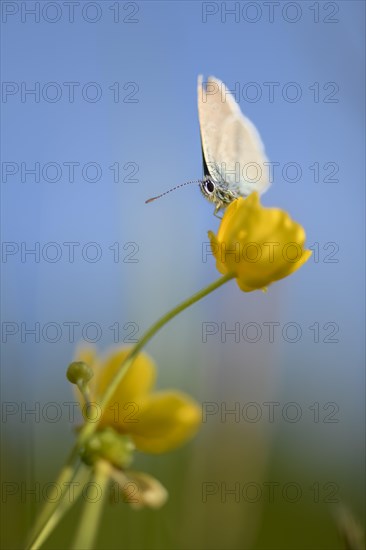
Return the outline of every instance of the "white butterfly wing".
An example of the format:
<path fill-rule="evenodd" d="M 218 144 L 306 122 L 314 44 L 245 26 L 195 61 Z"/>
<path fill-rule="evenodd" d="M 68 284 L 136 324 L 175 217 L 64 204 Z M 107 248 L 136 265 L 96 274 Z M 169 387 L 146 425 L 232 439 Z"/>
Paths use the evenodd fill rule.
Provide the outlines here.
<path fill-rule="evenodd" d="M 269 186 L 269 171 L 268 162 L 261 139 L 257 130 L 252 122 L 244 116 L 231 93 L 221 81 L 213 77 L 209 77 L 204 89 L 202 83 L 202 76 L 198 76 L 198 110 L 203 154 L 210 175 L 217 181 L 227 183 L 230 189 L 236 191 L 239 195 L 247 196 L 255 190 L 262 194 Z"/>

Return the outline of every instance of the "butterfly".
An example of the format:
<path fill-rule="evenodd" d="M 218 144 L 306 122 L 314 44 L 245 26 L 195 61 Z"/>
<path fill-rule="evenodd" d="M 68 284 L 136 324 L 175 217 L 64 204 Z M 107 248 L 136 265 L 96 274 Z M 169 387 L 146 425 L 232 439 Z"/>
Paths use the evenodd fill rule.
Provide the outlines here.
<path fill-rule="evenodd" d="M 262 194 L 269 186 L 269 165 L 260 136 L 255 126 L 248 118 L 244 116 L 234 98 L 223 82 L 214 77 L 209 77 L 204 84 L 201 74 L 198 78 L 198 109 L 204 177 L 200 180 L 185 182 L 145 202 L 150 202 L 180 187 L 197 182 L 204 197 L 215 205 L 214 215 L 217 216 L 219 210 L 224 209 L 234 200 L 240 197 L 246 197 L 255 190 Z"/>

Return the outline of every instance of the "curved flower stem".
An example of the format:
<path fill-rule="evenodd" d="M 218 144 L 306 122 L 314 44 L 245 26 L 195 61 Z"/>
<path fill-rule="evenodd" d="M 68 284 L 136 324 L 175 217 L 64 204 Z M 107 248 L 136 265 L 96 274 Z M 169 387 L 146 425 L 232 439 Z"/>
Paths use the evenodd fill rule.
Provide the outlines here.
<path fill-rule="evenodd" d="M 84 401 L 86 409 L 86 418 L 90 419 L 89 418 L 89 411 L 91 406 L 90 395 L 90 389 L 88 383 L 85 383 L 85 381 L 81 379 L 79 379 L 76 385 Z"/>
<path fill-rule="evenodd" d="M 183 311 L 233 278 L 235 275 L 229 274 L 223 276 L 186 300 L 182 302 L 162 317 L 148 329 L 137 344 L 133 347 L 131 351 L 121 364 L 119 369 L 107 388 L 99 404 L 101 411 L 103 411 L 123 378 L 129 369 L 135 357 L 151 338 L 166 324 L 173 318 Z M 93 434 L 99 424 L 95 423 L 89 423 L 84 426 L 79 435 L 77 443 L 81 447 L 87 439 Z"/>
<path fill-rule="evenodd" d="M 78 529 L 76 536 L 72 545 L 72 550 L 88 550 L 94 547 L 94 543 L 96 536 L 103 509 L 103 504 L 105 500 L 110 479 L 111 465 L 102 459 L 95 464 L 95 472 L 92 479 L 94 484 L 100 492 L 100 496 L 97 501 L 87 500 L 85 503 Z"/>
<path fill-rule="evenodd" d="M 102 412 L 103 411 L 123 378 L 132 364 L 135 357 L 146 344 L 163 326 L 180 313 L 233 278 L 233 274 L 223 276 L 177 306 L 158 320 L 153 326 L 149 328 L 138 343 L 134 346 L 121 364 L 119 369 L 107 389 L 99 404 Z M 75 463 L 79 455 L 79 451 L 87 440 L 94 432 L 98 426 L 98 422 L 89 421 L 81 430 L 67 462 L 60 474 L 56 484 L 60 486 L 71 481 L 75 473 L 76 468 Z M 39 548 L 39 542 L 45 540 L 45 529 L 48 535 L 50 533 L 49 526 L 53 524 L 52 514 L 58 514 L 57 507 L 62 505 L 62 501 L 67 491 L 56 501 L 50 504 L 43 510 L 34 530 L 31 544 L 28 548 L 34 549 Z M 96 508 L 93 508 L 94 514 L 98 514 Z M 93 513 L 86 510 L 85 514 Z"/>

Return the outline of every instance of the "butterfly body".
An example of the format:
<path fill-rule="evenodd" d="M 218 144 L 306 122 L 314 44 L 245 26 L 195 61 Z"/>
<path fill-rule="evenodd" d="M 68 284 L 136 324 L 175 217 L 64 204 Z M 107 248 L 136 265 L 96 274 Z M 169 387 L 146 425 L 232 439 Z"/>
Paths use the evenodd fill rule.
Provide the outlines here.
<path fill-rule="evenodd" d="M 209 176 L 206 176 L 199 184 L 201 192 L 206 199 L 211 202 L 215 204 L 215 209 L 214 214 L 217 215 L 218 210 L 226 208 L 233 200 L 241 196 L 233 190 L 229 189 L 228 185 L 223 182 L 218 182 Z"/>

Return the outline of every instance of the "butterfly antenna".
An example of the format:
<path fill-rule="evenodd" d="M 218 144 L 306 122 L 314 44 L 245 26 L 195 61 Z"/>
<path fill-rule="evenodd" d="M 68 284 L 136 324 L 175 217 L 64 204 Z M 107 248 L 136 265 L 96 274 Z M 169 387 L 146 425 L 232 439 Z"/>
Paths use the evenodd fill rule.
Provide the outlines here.
<path fill-rule="evenodd" d="M 187 185 L 189 184 L 198 183 L 201 181 L 199 180 L 195 180 L 193 181 L 189 181 L 174 187 L 163 193 L 157 196 L 150 198 L 149 199 L 145 201 L 145 204 L 152 202 L 157 199 L 158 199 L 167 194 L 177 189 Z"/>

